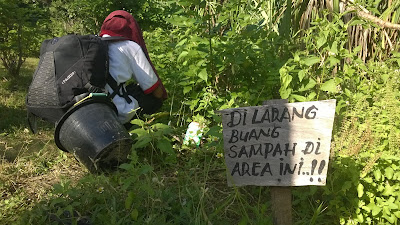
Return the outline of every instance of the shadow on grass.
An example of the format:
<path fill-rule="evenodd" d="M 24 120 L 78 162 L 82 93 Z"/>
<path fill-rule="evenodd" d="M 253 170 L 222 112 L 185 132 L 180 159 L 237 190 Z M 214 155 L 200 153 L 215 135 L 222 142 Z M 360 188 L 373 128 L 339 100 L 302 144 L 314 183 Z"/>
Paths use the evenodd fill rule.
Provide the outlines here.
<path fill-rule="evenodd" d="M 32 79 L 32 70 L 24 68 L 21 71 L 21 75 L 17 77 L 10 77 L 5 73 L 4 68 L 0 70 L 0 94 L 2 99 L 0 101 L 0 134 L 6 132 L 11 132 L 22 128 L 27 127 L 26 113 L 25 104 L 25 97 L 30 83 Z"/>
<path fill-rule="evenodd" d="M 4 90 L 11 92 L 16 92 L 27 93 L 27 91 L 32 80 L 33 76 L 33 70 L 28 68 L 22 68 L 19 76 L 13 77 L 10 76 L 5 73 L 4 69 L 0 69 L 0 81 L 2 81 L 1 85 Z"/>
<path fill-rule="evenodd" d="M 26 110 L 23 109 L 19 107 L 17 108 L 8 107 L 2 104 L 0 104 L 0 113 L 1 117 L 0 124 L 0 133 L 6 132 L 10 132 L 12 130 L 19 129 L 25 127 L 27 127 Z"/>

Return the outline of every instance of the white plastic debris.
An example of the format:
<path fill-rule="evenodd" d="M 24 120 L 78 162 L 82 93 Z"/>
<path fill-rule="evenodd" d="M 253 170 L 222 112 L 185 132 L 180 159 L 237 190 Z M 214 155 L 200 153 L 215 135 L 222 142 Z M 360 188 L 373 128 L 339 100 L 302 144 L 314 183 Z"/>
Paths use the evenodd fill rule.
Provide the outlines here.
<path fill-rule="evenodd" d="M 194 121 L 190 123 L 186 132 L 185 137 L 183 143 L 185 145 L 194 144 L 197 146 L 199 146 L 202 135 L 202 131 L 201 127 L 199 123 Z"/>

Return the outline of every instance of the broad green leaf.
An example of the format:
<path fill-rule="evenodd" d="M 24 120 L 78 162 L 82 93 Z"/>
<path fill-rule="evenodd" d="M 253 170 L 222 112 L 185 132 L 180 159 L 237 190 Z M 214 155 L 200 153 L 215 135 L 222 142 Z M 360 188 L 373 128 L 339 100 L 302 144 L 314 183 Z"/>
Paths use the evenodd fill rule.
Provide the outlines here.
<path fill-rule="evenodd" d="M 301 88 L 297 91 L 306 91 L 311 89 L 315 87 L 316 83 L 315 80 L 311 79 L 310 79 L 308 84 L 304 87 Z"/>
<path fill-rule="evenodd" d="M 290 84 L 292 80 L 293 79 L 291 75 L 283 75 L 285 76 L 281 76 L 282 86 L 282 88 L 287 88 Z"/>
<path fill-rule="evenodd" d="M 395 190 L 395 188 L 389 184 L 388 183 L 385 187 L 385 188 L 382 194 L 384 196 L 390 196 L 394 194 Z"/>
<path fill-rule="evenodd" d="M 400 171 L 398 172 L 396 172 L 393 177 L 394 180 L 400 181 Z"/>
<path fill-rule="evenodd" d="M 171 129 L 169 125 L 162 123 L 157 123 L 151 126 L 153 130 L 154 129 L 160 130 L 163 129 Z"/>
<path fill-rule="evenodd" d="M 298 73 L 298 77 L 300 82 L 302 81 L 306 74 L 304 70 L 300 70 Z"/>
<path fill-rule="evenodd" d="M 300 102 L 304 102 L 308 100 L 307 99 L 306 97 L 294 94 L 290 95 L 295 99 Z"/>
<path fill-rule="evenodd" d="M 130 123 L 136 125 L 143 126 L 144 125 L 144 121 L 139 119 L 133 119 L 135 120 L 131 120 Z"/>
<path fill-rule="evenodd" d="M 118 167 L 127 171 L 131 171 L 135 168 L 134 167 L 133 165 L 128 163 L 123 163 L 125 164 L 122 164 Z"/>
<path fill-rule="evenodd" d="M 385 215 L 390 215 L 391 213 L 391 212 L 390 208 L 385 205 L 385 206 L 382 207 L 382 213 Z"/>
<path fill-rule="evenodd" d="M 365 176 L 364 181 L 370 184 L 374 182 L 373 181 L 372 177 L 366 177 Z"/>
<path fill-rule="evenodd" d="M 389 167 L 385 169 L 385 177 L 389 179 L 392 179 L 394 174 L 394 170 L 390 167 Z"/>
<path fill-rule="evenodd" d="M 183 89 L 183 94 L 185 94 L 191 91 L 192 90 L 192 86 L 185 86 Z"/>
<path fill-rule="evenodd" d="M 206 68 L 202 69 L 198 75 L 198 77 L 207 82 L 208 77 L 206 69 L 204 69 Z"/>
<path fill-rule="evenodd" d="M 297 52 L 295 53 L 293 58 L 294 62 L 299 62 L 300 60 L 299 54 Z"/>
<path fill-rule="evenodd" d="M 313 98 L 315 98 L 317 94 L 315 92 L 311 92 L 307 97 L 307 101 L 308 101 L 317 100 Z"/>
<path fill-rule="evenodd" d="M 282 80 L 282 77 L 288 75 L 288 69 L 286 67 L 282 67 L 279 69 L 279 73 L 281 77 Z"/>
<path fill-rule="evenodd" d="M 188 51 L 182 51 L 180 55 L 178 56 L 177 60 L 178 62 L 184 57 L 188 55 Z"/>
<path fill-rule="evenodd" d="M 337 41 L 334 41 L 332 44 L 330 51 L 330 52 L 336 54 L 334 55 L 338 54 L 338 46 L 336 45 L 338 45 Z"/>
<path fill-rule="evenodd" d="M 136 142 L 133 146 L 135 148 L 142 148 L 148 145 L 152 140 L 153 139 L 149 136 L 146 136 L 138 138 Z"/>
<path fill-rule="evenodd" d="M 390 213 L 390 214 L 385 215 L 381 216 L 386 219 L 390 224 L 394 224 L 396 221 L 396 219 L 394 215 Z"/>
<path fill-rule="evenodd" d="M 348 76 L 353 76 L 356 71 L 356 70 L 350 67 L 346 64 L 344 64 L 344 70 L 345 74 L 350 75 Z"/>
<path fill-rule="evenodd" d="M 390 77 L 390 75 L 388 74 L 382 74 L 381 76 L 382 80 L 386 83 Z"/>
<path fill-rule="evenodd" d="M 324 91 L 326 91 L 332 93 L 337 93 L 336 84 L 334 79 L 331 79 L 327 81 L 322 84 L 320 89 Z"/>
<path fill-rule="evenodd" d="M 326 42 L 327 41 L 325 36 L 319 36 L 317 40 L 317 48 L 319 48 L 323 46 Z"/>
<path fill-rule="evenodd" d="M 371 209 L 367 206 L 362 206 L 361 208 L 369 213 L 371 212 Z"/>
<path fill-rule="evenodd" d="M 187 42 L 187 38 L 185 38 L 179 42 L 175 47 L 177 47 L 181 46 Z"/>
<path fill-rule="evenodd" d="M 135 221 L 139 218 L 138 217 L 139 213 L 137 209 L 136 208 L 132 210 L 131 214 L 130 214 L 132 219 Z"/>
<path fill-rule="evenodd" d="M 176 26 L 187 26 L 189 27 L 193 25 L 196 21 L 195 19 L 183 16 L 172 16 L 174 17 L 167 18 L 167 21 Z"/>
<path fill-rule="evenodd" d="M 366 24 L 365 23 L 363 20 L 359 20 L 355 19 L 356 20 L 352 20 L 349 25 L 349 26 L 353 26 L 362 24 Z"/>
<path fill-rule="evenodd" d="M 357 53 L 361 51 L 362 50 L 362 46 L 358 45 L 360 46 L 358 46 L 353 49 L 353 53 Z"/>
<path fill-rule="evenodd" d="M 330 64 L 330 66 L 334 66 L 340 63 L 340 60 L 333 56 L 329 56 L 328 59 L 328 60 Z"/>
<path fill-rule="evenodd" d="M 128 196 L 125 200 L 125 209 L 129 210 L 131 207 L 132 206 L 135 195 L 136 194 L 132 191 L 131 190 L 128 194 Z"/>
<path fill-rule="evenodd" d="M 360 184 L 359 183 L 357 187 L 358 197 L 361 198 L 364 194 L 364 187 L 361 183 Z"/>
<path fill-rule="evenodd" d="M 190 82 L 186 80 L 182 81 L 178 83 L 180 86 L 186 86 L 194 83 L 192 82 Z"/>
<path fill-rule="evenodd" d="M 395 209 L 399 209 L 399 205 L 396 204 L 391 202 L 386 203 L 388 204 L 388 206 L 391 210 Z"/>
<path fill-rule="evenodd" d="M 139 175 L 147 174 L 148 173 L 152 171 L 153 171 L 153 167 L 149 165 L 144 165 L 140 168 L 139 173 Z"/>
<path fill-rule="evenodd" d="M 362 214 L 358 214 L 357 217 L 358 222 L 363 223 L 364 222 L 364 218 Z"/>
<path fill-rule="evenodd" d="M 172 131 L 171 127 L 168 125 L 161 123 L 157 123 L 153 125 L 152 124 L 151 128 L 158 133 L 160 133 L 162 135 L 170 134 Z"/>
<path fill-rule="evenodd" d="M 320 62 L 320 58 L 316 56 L 312 56 L 304 60 L 304 64 L 308 66 L 311 66 L 315 64 Z"/>
<path fill-rule="evenodd" d="M 282 99 L 287 99 L 290 95 L 292 91 L 292 89 L 290 88 L 284 89 L 286 88 L 281 87 L 279 93 L 280 91 L 280 95 Z"/>
<path fill-rule="evenodd" d="M 199 60 L 196 65 L 196 66 L 200 67 L 204 64 L 205 65 L 206 60 L 202 59 L 204 60 Z"/>
<path fill-rule="evenodd" d="M 139 129 L 135 129 L 131 131 L 130 132 L 130 133 L 135 134 L 136 134 L 140 137 L 141 137 L 149 135 L 147 131 L 143 128 L 137 128 Z"/>
<path fill-rule="evenodd" d="M 378 169 L 377 169 L 373 171 L 374 176 L 376 181 L 380 181 L 382 177 L 381 171 Z"/>
<path fill-rule="evenodd" d="M 378 186 L 377 184 L 376 190 L 379 192 L 384 192 L 385 190 L 385 185 L 381 183 L 380 182 Z"/>
<path fill-rule="evenodd" d="M 157 148 L 161 150 L 162 152 L 170 154 L 174 154 L 174 151 L 170 142 L 171 141 L 169 141 L 165 139 L 160 139 L 162 140 L 159 140 L 157 144 Z"/>
<path fill-rule="evenodd" d="M 382 208 L 377 206 L 377 205 L 374 204 L 371 208 L 372 214 L 374 216 L 375 216 L 381 212 L 382 210 Z"/>

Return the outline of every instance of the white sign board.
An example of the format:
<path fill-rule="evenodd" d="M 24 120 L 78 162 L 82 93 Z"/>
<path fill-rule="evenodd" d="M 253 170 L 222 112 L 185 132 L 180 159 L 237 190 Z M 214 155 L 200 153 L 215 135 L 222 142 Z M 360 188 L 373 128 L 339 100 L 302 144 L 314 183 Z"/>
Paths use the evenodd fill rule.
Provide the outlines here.
<path fill-rule="evenodd" d="M 323 101 L 275 104 L 229 109 L 219 111 L 222 115 L 225 157 L 227 169 L 228 186 L 234 186 L 254 185 L 261 186 L 286 186 L 325 185 L 330 151 L 330 147 L 335 110 L 336 100 L 326 100 Z"/>

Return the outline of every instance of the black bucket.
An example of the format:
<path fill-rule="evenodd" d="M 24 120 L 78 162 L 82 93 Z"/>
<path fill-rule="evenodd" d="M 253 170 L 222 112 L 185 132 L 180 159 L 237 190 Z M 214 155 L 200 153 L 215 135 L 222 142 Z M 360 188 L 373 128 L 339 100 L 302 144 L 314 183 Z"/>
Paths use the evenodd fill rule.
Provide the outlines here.
<path fill-rule="evenodd" d="M 98 172 L 117 168 L 119 165 L 127 160 L 127 155 L 131 152 L 131 147 L 133 142 L 128 132 L 121 123 L 117 120 L 116 108 L 112 102 L 104 98 L 92 97 L 73 107 L 60 119 L 56 126 L 55 133 L 55 141 L 57 146 L 62 150 L 72 153 L 76 159 L 88 168 L 92 172 Z"/>

